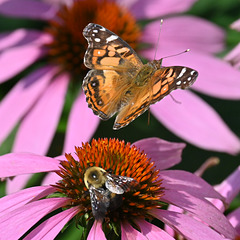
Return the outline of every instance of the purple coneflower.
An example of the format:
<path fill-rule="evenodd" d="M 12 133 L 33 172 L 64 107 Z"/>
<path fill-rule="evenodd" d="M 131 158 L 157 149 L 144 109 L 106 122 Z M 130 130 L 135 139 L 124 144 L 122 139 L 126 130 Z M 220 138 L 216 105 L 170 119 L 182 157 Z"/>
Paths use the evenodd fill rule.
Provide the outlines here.
<path fill-rule="evenodd" d="M 217 97 L 231 99 L 240 99 L 239 84 L 240 73 L 221 60 L 215 58 L 212 54 L 223 50 L 224 32 L 215 25 L 197 17 L 176 15 L 189 9 L 196 0 L 180 2 L 164 0 L 158 1 L 148 0 L 121 1 L 95 0 L 59 1 L 9 0 L 0 2 L 0 13 L 12 17 L 34 19 L 46 21 L 46 26 L 42 31 L 30 29 L 19 29 L 0 34 L 0 82 L 3 83 L 33 64 L 41 62 L 15 85 L 2 100 L 0 107 L 0 143 L 4 140 L 19 122 L 19 126 L 12 151 L 16 152 L 27 151 L 45 155 L 48 150 L 57 127 L 65 101 L 67 89 L 73 106 L 63 113 L 69 113 L 66 135 L 62 152 L 73 151 L 73 147 L 79 142 L 89 140 L 97 128 L 99 120 L 87 107 L 84 96 L 80 90 L 83 77 L 87 72 L 83 64 L 83 56 L 88 44 L 81 34 L 83 29 L 90 21 L 99 24 L 114 32 L 126 41 L 134 48 L 142 43 L 152 46 L 139 53 L 153 61 L 159 31 L 160 21 L 147 21 L 142 31 L 136 20 L 144 19 L 149 20 L 164 16 L 164 23 L 160 37 L 159 57 L 169 56 L 190 48 L 192 52 L 178 57 L 163 60 L 164 65 L 184 65 L 196 69 L 200 74 L 194 88 L 199 91 Z M 177 104 L 169 97 L 150 108 L 155 117 L 175 134 L 201 148 L 208 149 L 236 154 L 240 148 L 239 140 L 213 109 L 194 93 L 189 91 L 177 91 L 172 95 L 182 104 Z M 64 1 L 68 5 L 63 5 Z"/>
<path fill-rule="evenodd" d="M 28 188 L 4 197 L 0 201 L 0 230 L 2 239 L 18 239 L 23 236 L 27 239 L 54 239 L 65 225 L 74 217 L 77 225 L 90 229 L 86 239 L 111 239 L 112 234 L 121 239 L 174 239 L 169 234 L 156 225 L 153 220 L 157 219 L 168 225 L 184 238 L 196 240 L 214 240 L 227 238 L 232 239 L 235 235 L 235 230 L 222 213 L 205 198 L 214 198 L 222 200 L 221 195 L 202 179 L 188 172 L 176 170 L 165 170 L 181 161 L 181 154 L 185 144 L 168 142 L 155 138 L 137 141 L 134 145 L 114 139 L 105 139 L 93 140 L 91 144 L 87 143 L 75 148 L 76 154 L 66 154 L 64 159 L 45 157 L 28 153 L 12 153 L 0 157 L 0 178 L 9 177 L 27 173 L 48 172 L 55 174 L 55 180 L 49 184 Z M 137 182 L 136 186 L 129 191 L 122 194 L 122 201 L 116 209 L 107 211 L 104 217 L 100 220 L 94 220 L 92 212 L 91 200 L 87 188 L 84 183 L 84 175 L 87 169 L 92 166 L 96 166 L 105 170 L 110 169 L 112 174 L 133 178 Z M 178 212 L 166 210 L 166 204 L 174 204 L 188 214 L 183 214 Z M 43 218 L 45 218 L 38 225 L 34 225 Z"/>

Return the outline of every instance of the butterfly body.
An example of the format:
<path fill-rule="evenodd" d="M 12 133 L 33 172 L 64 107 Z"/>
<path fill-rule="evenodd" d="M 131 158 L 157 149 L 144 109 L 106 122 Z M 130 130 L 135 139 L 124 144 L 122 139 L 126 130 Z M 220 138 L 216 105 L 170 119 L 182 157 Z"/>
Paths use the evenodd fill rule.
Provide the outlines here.
<path fill-rule="evenodd" d="M 179 88 L 184 89 L 192 85 L 198 75 L 197 71 L 190 68 L 180 66 L 164 67 L 161 66 L 162 60 L 154 60 L 144 65 L 135 52 L 128 44 L 115 34 L 103 27 L 97 24 L 89 23 L 82 32 L 88 42 L 88 48 L 85 54 L 84 60 L 85 66 L 91 69 L 83 80 L 83 88 L 88 105 L 93 111 L 97 115 L 103 120 L 107 120 L 118 112 L 113 129 L 118 129 L 127 125 L 136 118 L 142 114 L 148 109 L 150 105 L 159 101 L 175 89 Z"/>

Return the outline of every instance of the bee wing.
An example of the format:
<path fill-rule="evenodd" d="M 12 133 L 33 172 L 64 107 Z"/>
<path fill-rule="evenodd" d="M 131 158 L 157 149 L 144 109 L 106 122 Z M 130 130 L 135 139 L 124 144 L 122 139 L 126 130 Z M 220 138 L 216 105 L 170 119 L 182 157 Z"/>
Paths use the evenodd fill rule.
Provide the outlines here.
<path fill-rule="evenodd" d="M 94 188 L 92 185 L 89 189 L 90 196 L 92 209 L 93 215 L 96 220 L 101 219 L 103 219 L 105 216 L 110 203 L 110 193 L 109 191 L 102 188 Z"/>
<path fill-rule="evenodd" d="M 122 194 L 125 192 L 129 191 L 129 190 L 133 184 L 134 183 L 136 183 L 136 180 L 132 178 L 124 176 L 115 175 L 113 174 L 108 174 L 107 172 L 106 176 L 107 180 L 105 183 L 106 188 L 110 191 L 110 192 L 118 194 Z"/>

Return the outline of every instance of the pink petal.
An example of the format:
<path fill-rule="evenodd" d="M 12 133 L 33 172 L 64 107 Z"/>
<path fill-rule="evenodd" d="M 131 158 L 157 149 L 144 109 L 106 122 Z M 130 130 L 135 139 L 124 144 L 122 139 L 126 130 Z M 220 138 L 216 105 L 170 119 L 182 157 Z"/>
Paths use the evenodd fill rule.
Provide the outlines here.
<path fill-rule="evenodd" d="M 225 152 L 232 154 L 237 154 L 240 149 L 240 144 L 239 140 L 223 121 L 213 108 L 212 108 L 194 93 L 186 90 L 185 91 L 178 90 L 172 93 L 172 95 L 180 104 L 176 103 L 169 97 L 167 97 L 159 103 L 152 106 L 151 111 L 158 120 L 164 124 L 167 128 L 178 136 L 199 147 L 204 149 Z"/>
<path fill-rule="evenodd" d="M 161 200 L 170 204 L 173 204 L 191 213 L 201 220 L 209 225 L 213 228 L 218 232 L 228 238 L 233 239 L 235 235 L 235 232 L 232 226 L 223 214 L 216 208 L 210 203 L 206 200 L 197 198 L 185 192 L 181 191 L 164 190 L 164 194 L 161 198 Z"/>
<path fill-rule="evenodd" d="M 44 240 L 54 239 L 58 234 L 64 227 L 79 211 L 79 207 L 77 206 L 74 207 L 63 211 L 59 213 L 48 219 L 42 223 L 23 239 L 28 240 L 32 240 L 36 239 L 37 240 L 42 239 L 40 240 L 46 239 Z"/>
<path fill-rule="evenodd" d="M 200 198 L 215 198 L 223 200 L 225 199 L 209 184 L 201 178 L 189 172 L 184 171 L 180 170 L 167 170 L 165 171 L 160 171 L 159 175 L 159 179 L 163 179 L 162 183 L 162 187 L 166 188 L 165 189 L 178 191 L 180 189 Z"/>
<path fill-rule="evenodd" d="M 187 0 L 183 1 L 179 0 L 170 0 L 172 1 L 164 0 L 149 0 L 147 1 L 143 0 L 139 0 L 134 4 L 130 7 L 130 11 L 134 14 L 136 18 L 140 19 L 147 18 L 153 19 L 153 18 L 170 14 L 173 14 L 186 11 L 193 5 L 196 0 Z"/>
<path fill-rule="evenodd" d="M 152 224 L 142 219 L 136 219 L 138 220 L 134 220 L 136 224 L 138 224 L 140 228 L 143 235 L 147 237 L 147 239 L 153 239 L 170 240 L 174 240 L 174 238 L 170 236 L 170 235 L 160 228 L 159 228 Z"/>
<path fill-rule="evenodd" d="M 44 55 L 44 51 L 36 45 L 25 45 L 27 46 L 14 47 L 7 50 L 3 52 L 0 56 L 0 63 L 1 67 L 0 76 L 0 83 L 4 82 L 8 79 L 14 76 L 19 73 L 38 59 Z"/>
<path fill-rule="evenodd" d="M 220 184 L 214 187 L 216 191 L 218 191 L 225 199 L 226 204 L 229 205 L 233 200 L 240 192 L 240 166 L 229 176 L 228 176 L 226 180 L 225 180 Z M 215 200 L 216 201 L 212 201 L 212 202 L 216 207 L 222 211 L 225 211 L 225 207 L 223 203 Z"/>
<path fill-rule="evenodd" d="M 20 208 L 28 203 L 32 201 L 35 201 L 44 197 L 54 192 L 55 190 L 56 189 L 50 186 L 36 186 L 38 187 L 33 187 L 25 189 L 13 194 L 8 195 L 4 197 L 0 198 L 0 209 L 1 217 L 3 214 L 7 214 L 11 212 L 16 209 Z"/>
<path fill-rule="evenodd" d="M 231 24 L 231 28 L 236 30 L 239 31 L 240 31 L 240 19 L 239 19 L 235 21 Z"/>
<path fill-rule="evenodd" d="M 152 161 L 154 161 L 157 168 L 161 170 L 169 168 L 181 162 L 181 158 L 183 147 L 184 149 L 186 145 L 183 143 L 176 143 L 170 142 L 157 138 L 146 138 L 148 139 L 143 139 L 136 142 L 132 144 L 138 148 L 145 153 L 146 153 L 148 158 L 151 158 Z"/>
<path fill-rule="evenodd" d="M 16 30 L 11 32 L 5 33 L 0 34 L 0 50 L 2 51 L 7 49 L 11 47 L 22 46 L 29 44 L 39 45 L 41 46 L 44 44 L 46 44 L 52 41 L 52 37 L 48 34 L 41 31 L 34 30 L 18 29 Z"/>
<path fill-rule="evenodd" d="M 44 90 L 49 83 L 56 71 L 57 70 L 50 67 L 44 67 L 35 71 L 28 76 L 18 82 L 2 101 L 1 100 L 0 107 L 0 124 L 1 128 L 0 135 L 0 144 L 5 139 L 15 126 L 17 123 L 32 106 L 36 100 Z"/>
<path fill-rule="evenodd" d="M 216 25 L 210 22 L 200 18 L 192 16 L 177 16 L 164 19 L 162 28 L 160 36 L 159 45 L 158 44 L 158 38 L 160 27 L 160 21 L 154 21 L 146 26 L 143 32 L 142 41 L 145 42 L 150 43 L 155 46 L 152 51 L 152 53 L 147 55 L 151 61 L 154 56 L 153 52 L 157 51 L 157 59 L 163 57 L 178 53 L 190 48 L 193 51 L 199 51 L 204 52 L 215 53 L 223 50 L 224 46 L 225 38 L 225 32 L 220 28 Z M 176 57 L 176 61 L 179 59 Z M 204 34 L 207 32 L 209 34 Z"/>
<path fill-rule="evenodd" d="M 65 99 L 65 95 L 67 90 L 67 86 L 69 81 L 69 77 L 67 74 L 63 74 L 57 76 L 45 92 L 41 97 L 32 110 L 28 114 L 22 122 L 18 130 L 15 140 L 13 150 L 15 152 L 30 152 L 37 153 L 42 155 L 46 154 L 48 150 L 56 129 L 61 113 Z"/>
<path fill-rule="evenodd" d="M 18 239 L 36 223 L 42 218 L 48 214 L 59 208 L 60 208 L 68 203 L 69 199 L 63 198 L 48 198 L 50 199 L 45 199 L 34 202 L 32 202 L 13 211 L 12 212 L 5 215 L 0 216 L 0 229 L 1 235 L 5 237 L 5 239 Z"/>
<path fill-rule="evenodd" d="M 147 240 L 148 238 L 143 235 L 138 231 L 131 226 L 128 222 L 123 222 L 125 223 L 121 223 L 121 240 L 130 240 L 128 239 L 135 240 Z"/>
<path fill-rule="evenodd" d="M 49 172 L 51 173 L 48 173 L 45 177 L 42 182 L 42 185 L 48 185 L 53 184 L 59 181 L 60 179 L 61 181 L 61 177 L 54 172 Z"/>
<path fill-rule="evenodd" d="M 193 240 L 201 240 L 206 239 L 217 240 L 221 240 L 225 239 L 216 232 L 209 227 L 193 218 L 183 214 L 179 213 L 177 213 L 166 210 L 155 209 L 155 210 L 150 212 L 154 215 L 154 216 L 162 221 L 167 224 L 176 231 L 182 234 L 186 239 Z"/>
<path fill-rule="evenodd" d="M 7 178 L 6 185 L 6 194 L 11 194 L 21 190 L 26 187 L 26 186 L 28 182 L 31 178 L 34 175 L 30 174 L 22 174 L 24 175 L 19 175 L 14 177 L 13 179 Z"/>
<path fill-rule="evenodd" d="M 8 1 L 3 1 L 0 5 L 0 12 L 1 14 L 19 18 L 27 18 L 34 19 L 49 20 L 53 18 L 55 16 L 57 9 L 54 5 L 47 4 L 46 2 L 34 0 L 6 0 Z"/>
<path fill-rule="evenodd" d="M 228 62 L 236 68 L 239 69 L 240 67 L 240 42 L 234 49 L 227 54 L 228 55 L 224 57 L 224 60 L 228 61 Z"/>
<path fill-rule="evenodd" d="M 87 240 L 93 240 L 97 239 L 102 240 L 106 240 L 105 234 L 104 233 L 102 229 L 102 223 L 99 221 L 94 221 L 94 223 L 88 235 Z"/>
<path fill-rule="evenodd" d="M 6 177 L 16 176 L 17 175 L 31 173 L 46 172 L 59 170 L 59 160 L 53 158 L 41 156 L 30 153 L 12 153 L 1 156 L 0 157 L 0 176 L 1 178 Z"/>
<path fill-rule="evenodd" d="M 79 145 L 83 142 L 89 141 L 95 132 L 98 126 L 99 122 L 99 118 L 93 114 L 92 110 L 88 108 L 88 106 L 86 102 L 85 95 L 82 93 L 75 101 L 72 107 L 68 121 L 68 123 L 65 140 L 63 152 L 73 152 L 75 151 L 74 147 Z"/>
<path fill-rule="evenodd" d="M 232 225 L 238 233 L 239 237 L 240 235 L 240 208 L 237 208 L 237 209 L 230 213 L 227 217 Z"/>

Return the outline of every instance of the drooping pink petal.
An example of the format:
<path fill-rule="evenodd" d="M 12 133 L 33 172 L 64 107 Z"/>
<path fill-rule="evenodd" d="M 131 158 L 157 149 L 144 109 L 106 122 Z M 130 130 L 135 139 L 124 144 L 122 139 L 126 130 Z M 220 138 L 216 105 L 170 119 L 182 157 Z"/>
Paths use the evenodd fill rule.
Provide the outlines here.
<path fill-rule="evenodd" d="M 239 19 L 235 21 L 231 24 L 231 28 L 236 30 L 239 31 L 240 31 L 240 19 Z"/>
<path fill-rule="evenodd" d="M 1 102 L 0 105 L 0 124 L 1 128 L 0 135 L 0 144 L 8 135 L 17 123 L 32 106 L 36 100 L 44 90 L 56 72 L 56 69 L 51 67 L 44 67 L 35 71 L 23 79 L 19 81 Z"/>
<path fill-rule="evenodd" d="M 240 142 L 238 138 L 227 126 L 213 108 L 212 108 L 199 97 L 195 94 L 186 90 L 185 91 L 178 90 L 172 93 L 172 95 L 180 104 L 176 103 L 169 97 L 164 98 L 161 102 L 156 104 L 151 107 L 151 111 L 158 120 L 164 124 L 167 128 L 178 136 L 195 145 L 204 149 L 225 152 L 232 154 L 237 154 L 240 149 Z"/>
<path fill-rule="evenodd" d="M 143 139 L 136 142 L 131 145 L 134 145 L 142 151 L 143 149 L 145 154 L 146 153 L 148 158 L 151 158 L 152 161 L 154 161 L 157 168 L 162 170 L 165 169 L 169 168 L 181 162 L 181 158 L 183 147 L 184 149 L 186 145 L 183 143 L 176 143 L 170 142 L 157 138 L 146 138 L 148 139 Z"/>
<path fill-rule="evenodd" d="M 18 130 L 15 140 L 13 148 L 13 152 L 30 152 L 37 153 L 43 155 L 47 153 L 49 147 L 53 137 L 60 117 L 64 102 L 68 84 L 69 80 L 69 76 L 66 74 L 61 74 L 56 77 L 45 92 L 38 101 L 32 110 L 28 114 L 22 122 Z"/>
<path fill-rule="evenodd" d="M 97 128 L 99 123 L 99 118 L 93 114 L 92 110 L 89 108 L 86 102 L 85 96 L 84 94 L 80 94 L 80 95 L 75 101 L 72 107 L 69 118 L 68 119 L 68 124 L 65 139 L 64 147 L 63 152 L 73 152 L 75 151 L 74 146 L 79 146 L 83 142 L 89 141 L 93 135 Z"/>
<path fill-rule="evenodd" d="M 34 0 L 7 0 L 5 1 L 1 1 L 0 8 L 0 12 L 1 14 L 13 17 L 22 18 L 26 18 L 44 20 L 49 20 L 53 18 L 55 16 L 57 9 L 54 5 L 48 4 L 46 2 Z"/>
<path fill-rule="evenodd" d="M 188 0 L 184 1 L 178 0 L 170 0 L 172 1 L 164 0 L 147 0 L 149 1 L 142 0 L 138 0 L 140 1 L 135 1 L 135 3 L 131 6 L 129 6 L 131 11 L 136 18 L 141 19 L 145 18 L 152 19 L 160 16 L 164 16 L 170 14 L 178 13 L 181 12 L 186 11 L 197 1 L 195 0 Z"/>
<path fill-rule="evenodd" d="M 146 237 L 141 233 L 135 229 L 127 222 L 121 222 L 121 240 L 127 240 L 131 239 L 136 240 L 147 240 L 148 238 Z"/>
<path fill-rule="evenodd" d="M 9 48 L 19 46 L 17 47 L 22 46 L 30 44 L 38 45 L 40 46 L 44 44 L 49 43 L 52 41 L 52 37 L 48 34 L 41 31 L 35 30 L 17 29 L 17 30 L 5 33 L 0 34 L 0 50 L 3 51 Z M 16 61 L 18 60 L 17 58 Z"/>
<path fill-rule="evenodd" d="M 58 176 L 55 172 L 51 172 L 47 174 L 43 180 L 42 183 L 43 187 L 44 185 L 48 185 L 53 184 L 57 182 L 61 179 L 59 175 Z"/>
<path fill-rule="evenodd" d="M 226 204 L 225 206 L 222 202 L 215 200 L 213 200 L 212 203 L 219 209 L 223 212 L 225 211 L 225 207 L 229 205 L 233 200 L 240 192 L 240 166 L 229 176 L 220 184 L 214 187 L 216 191 L 217 191 L 225 198 L 225 202 Z"/>
<path fill-rule="evenodd" d="M 38 46 L 33 44 L 34 45 L 29 45 L 11 48 L 1 53 L 0 58 L 1 71 L 0 72 L 0 83 L 4 82 L 5 81 L 19 73 L 38 59 L 42 57 L 45 53 L 45 51 Z"/>
<path fill-rule="evenodd" d="M 222 213 L 210 203 L 206 200 L 195 197 L 191 195 L 186 192 L 180 191 L 164 190 L 164 194 L 161 198 L 164 202 L 168 202 L 167 203 L 176 205 L 189 212 L 196 216 L 196 217 L 200 219 L 221 234 L 222 234 L 227 238 L 234 239 L 234 238 L 236 234 L 233 227 Z"/>
<path fill-rule="evenodd" d="M 3 215 L 0 216 L 0 229 L 1 235 L 5 237 L 5 239 L 18 239 L 36 223 L 42 218 L 48 214 L 59 208 L 60 208 L 68 203 L 69 199 L 65 198 L 48 198 L 50 199 L 45 199 L 33 202 L 32 202 L 13 211 L 7 214 Z"/>
<path fill-rule="evenodd" d="M 227 61 L 236 68 L 239 69 L 240 67 L 240 42 L 236 47 L 225 56 L 224 59 Z"/>
<path fill-rule="evenodd" d="M 143 235 L 147 237 L 147 239 L 153 239 L 170 240 L 174 240 L 174 238 L 168 234 L 168 233 L 154 225 L 142 219 L 136 219 L 138 220 L 134 220 L 139 226 Z"/>
<path fill-rule="evenodd" d="M 23 206 L 32 201 L 32 202 L 42 198 L 54 192 L 55 190 L 56 189 L 50 186 L 36 186 L 38 187 L 33 187 L 22 190 L 16 193 L 11 194 L 4 197 L 0 198 L 0 215 L 8 214 L 14 210 L 19 208 Z"/>
<path fill-rule="evenodd" d="M 75 205 L 75 207 L 65 210 L 62 212 L 53 216 L 42 223 L 31 232 L 23 239 L 27 240 L 40 240 L 38 239 L 45 240 L 54 239 L 63 228 L 79 211 L 79 207 Z"/>
<path fill-rule="evenodd" d="M 59 160 L 52 158 L 38 155 L 30 153 L 11 153 L 1 156 L 0 157 L 0 176 L 1 178 L 6 177 L 16 176 L 16 175 L 32 173 L 45 172 L 54 171 L 59 170 Z"/>
<path fill-rule="evenodd" d="M 25 187 L 32 176 L 32 174 L 25 174 L 16 176 L 12 179 L 7 179 L 6 189 L 6 193 L 8 194 L 16 192 L 24 188 Z M 60 180 L 60 177 L 54 172 L 49 172 L 45 177 L 41 184 L 49 186 L 47 185 L 53 184 Z M 65 156 L 59 156 L 54 159 L 56 159 L 60 161 L 63 160 L 65 160 Z"/>
<path fill-rule="evenodd" d="M 171 17 L 163 20 L 163 24 L 160 35 L 159 44 L 158 43 L 158 39 L 160 28 L 160 21 L 154 21 L 151 23 L 146 25 L 145 29 L 143 30 L 142 39 L 143 42 L 150 43 L 154 46 L 151 52 L 146 55 L 150 60 L 153 60 L 155 51 L 157 51 L 157 59 L 171 55 L 179 53 L 187 49 L 191 49 L 193 51 L 198 51 L 211 53 L 215 53 L 223 50 L 224 47 L 225 33 L 221 28 L 214 24 L 201 18 L 196 17 L 192 16 L 178 16 L 174 17 Z M 142 53 L 147 53 L 147 50 Z M 209 34 L 204 34 L 207 32 Z M 175 58 L 178 60 L 178 57 Z"/>
<path fill-rule="evenodd" d="M 184 211 L 184 210 L 174 205 L 172 205 L 170 204 L 167 209 L 170 211 L 174 212 L 183 213 Z M 169 225 L 165 224 L 164 227 L 164 229 L 169 235 L 174 236 L 175 236 L 175 232 Z"/>
<path fill-rule="evenodd" d="M 230 222 L 237 232 L 240 237 L 240 208 L 238 208 L 229 214 L 228 215 L 227 217 Z"/>
<path fill-rule="evenodd" d="M 162 187 L 166 189 L 178 191 L 180 189 L 189 193 L 199 198 L 217 198 L 223 200 L 225 199 L 212 187 L 212 186 L 202 179 L 193 174 L 192 173 L 180 170 L 167 170 L 165 171 L 160 171 L 159 175 L 159 179 L 163 179 L 162 183 Z"/>
<path fill-rule="evenodd" d="M 94 223 L 88 235 L 87 240 L 93 240 L 97 239 L 102 240 L 106 240 L 105 234 L 104 233 L 102 229 L 102 222 L 100 221 L 94 221 Z"/>
<path fill-rule="evenodd" d="M 24 175 L 20 175 L 13 177 L 15 178 L 7 178 L 6 183 L 6 194 L 11 194 L 21 190 L 21 189 L 25 188 L 28 182 L 31 178 L 34 175 L 30 174 L 22 174 Z"/>
<path fill-rule="evenodd" d="M 155 209 L 154 211 L 151 211 L 151 214 L 162 221 L 167 224 L 176 231 L 181 233 L 186 239 L 193 240 L 201 240 L 206 239 L 217 240 L 221 240 L 225 239 L 216 232 L 206 225 L 196 220 L 192 217 L 185 215 L 186 214 L 177 213 L 166 210 Z"/>

